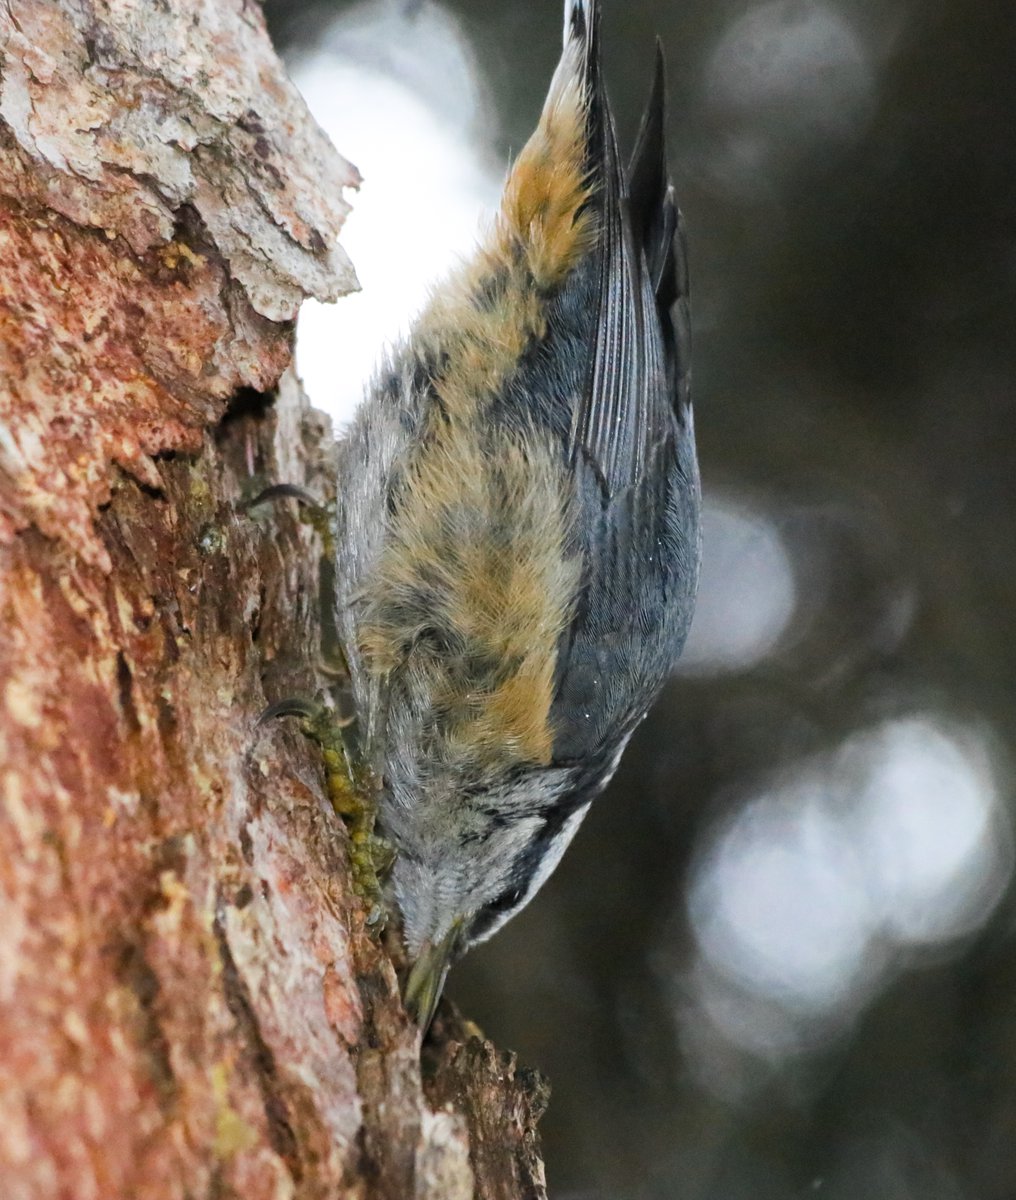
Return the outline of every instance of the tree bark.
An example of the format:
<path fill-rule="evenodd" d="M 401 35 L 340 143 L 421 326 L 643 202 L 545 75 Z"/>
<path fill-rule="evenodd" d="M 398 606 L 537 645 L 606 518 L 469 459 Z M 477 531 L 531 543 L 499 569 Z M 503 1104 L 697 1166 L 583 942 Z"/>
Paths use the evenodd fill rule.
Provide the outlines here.
<path fill-rule="evenodd" d="M 335 484 L 330 428 L 305 402 L 291 373 L 292 323 L 304 295 L 333 299 L 357 285 L 336 237 L 358 176 L 316 128 L 271 50 L 258 6 L 237 0 L 0 0 L 0 1191 L 6 1200 L 203 1197 L 514 1198 L 546 1195 L 535 1130 L 546 1088 L 444 1010 L 421 1065 L 418 1038 L 402 1010 L 392 961 L 367 931 L 348 878 L 345 833 L 325 803 L 319 756 L 289 723 L 256 724 L 270 700 L 319 692 L 319 540 L 286 502 L 248 517 L 240 503 L 271 482 L 299 483 L 324 499 Z"/>

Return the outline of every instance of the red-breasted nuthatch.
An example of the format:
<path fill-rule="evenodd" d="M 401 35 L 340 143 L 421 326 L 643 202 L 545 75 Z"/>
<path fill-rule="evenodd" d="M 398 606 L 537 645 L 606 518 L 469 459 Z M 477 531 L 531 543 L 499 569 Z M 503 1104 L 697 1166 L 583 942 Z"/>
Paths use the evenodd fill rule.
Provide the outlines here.
<path fill-rule="evenodd" d="M 422 1026 L 429 1022 L 451 962 L 524 906 L 549 875 L 679 656 L 691 618 L 698 574 L 700 496 L 689 395 L 686 272 L 678 213 L 665 161 L 662 53 L 658 49 L 652 91 L 629 166 L 619 160 L 613 120 L 600 73 L 598 0 L 566 0 L 564 48 L 537 128 L 509 173 L 494 227 L 472 261 L 438 289 L 406 341 L 385 363 L 340 450 L 336 555 L 338 629 L 345 647 L 360 727 L 360 754 L 381 782 L 377 820 L 396 853 L 389 884 L 411 964 L 405 999 Z"/>

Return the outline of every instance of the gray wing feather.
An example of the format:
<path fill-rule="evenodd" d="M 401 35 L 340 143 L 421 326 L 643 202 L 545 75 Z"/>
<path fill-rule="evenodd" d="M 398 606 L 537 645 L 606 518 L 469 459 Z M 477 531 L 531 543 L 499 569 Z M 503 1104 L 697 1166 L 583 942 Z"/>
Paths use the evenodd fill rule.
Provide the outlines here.
<path fill-rule="evenodd" d="M 689 396 L 687 271 L 680 218 L 668 176 L 664 142 L 664 87 L 662 54 L 658 48 L 652 88 L 630 165 L 626 171 L 619 162 L 613 123 L 595 63 L 590 69 L 590 164 L 601 231 L 591 293 L 598 307 L 588 366 L 572 413 L 570 447 L 586 541 L 584 580 L 574 621 L 561 645 L 555 715 L 558 733 L 555 749 L 562 759 L 595 764 L 597 777 L 644 712 L 679 653 L 690 620 L 698 563 L 698 482 Z"/>
<path fill-rule="evenodd" d="M 600 83 L 595 38 L 590 44 L 594 57 L 587 68 L 587 85 L 590 89 L 590 157 L 600 223 L 597 332 L 583 391 L 573 410 L 570 444 L 573 462 L 583 458 L 597 469 L 608 497 L 623 493 L 644 477 L 654 447 L 675 433 L 674 416 L 687 407 L 687 336 L 686 273 L 682 240 L 678 236 L 678 213 L 666 171 L 663 131 L 664 94 L 662 53 L 658 47 L 653 85 L 628 174 L 619 160 L 614 123 Z M 682 330 L 674 330 L 673 320 L 681 321 Z"/>

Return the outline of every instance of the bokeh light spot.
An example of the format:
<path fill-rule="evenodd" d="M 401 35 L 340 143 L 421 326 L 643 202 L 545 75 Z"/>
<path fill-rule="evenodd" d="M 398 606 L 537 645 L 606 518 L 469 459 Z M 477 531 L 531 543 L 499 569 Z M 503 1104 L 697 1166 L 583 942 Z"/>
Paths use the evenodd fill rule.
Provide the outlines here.
<path fill-rule="evenodd" d="M 731 194 L 765 192 L 782 171 L 799 166 L 813 152 L 823 162 L 862 133 L 875 110 L 875 74 L 868 50 L 843 17 L 830 4 L 777 0 L 753 8 L 732 23 L 718 41 L 706 65 L 703 80 L 703 103 L 716 132 L 711 140 L 710 171 Z"/>
<path fill-rule="evenodd" d="M 816 1028 L 827 1036 L 843 1026 L 897 973 L 912 964 L 915 947 L 943 949 L 981 927 L 997 906 L 1013 874 L 1013 847 L 1009 816 L 998 794 L 987 740 L 976 731 L 924 714 L 889 721 L 849 736 L 837 750 L 800 763 L 711 834 L 689 884 L 687 906 L 701 961 L 693 973 L 699 1017 L 681 1016 L 685 1024 L 703 1017 L 749 1053 L 780 1056 L 815 1042 Z"/>
<path fill-rule="evenodd" d="M 693 923 L 702 952 L 716 967 L 760 995 L 772 996 L 807 1011 L 835 1007 L 864 969 L 872 921 L 864 875 L 837 821 L 822 802 L 819 779 L 802 779 L 795 788 L 761 797 L 744 808 L 722 835 L 693 884 L 690 902 Z"/>
<path fill-rule="evenodd" d="M 494 210 L 501 177 L 490 161 L 490 121 L 480 121 L 484 96 L 466 37 L 452 15 L 432 4 L 412 12 L 408 6 L 379 2 L 361 6 L 335 20 L 315 50 L 293 61 L 291 71 L 312 112 L 341 152 L 357 165 L 364 179 L 343 232 L 343 242 L 356 268 L 363 290 L 331 306 L 308 300 L 302 307 L 297 330 L 297 367 L 312 403 L 331 415 L 338 431 L 351 418 L 386 346 L 395 342 L 426 302 L 431 287 L 446 277 L 458 258 L 467 257 L 479 238 L 482 214 Z"/>
<path fill-rule="evenodd" d="M 729 27 L 716 46 L 706 68 L 706 102 L 730 116 L 763 127 L 778 122 L 784 135 L 802 141 L 852 135 L 872 111 L 874 78 L 866 50 L 856 34 L 834 7 L 821 3 L 802 4 L 799 0 L 779 0 L 752 8 Z"/>
<path fill-rule="evenodd" d="M 748 669 L 770 655 L 788 626 L 795 608 L 795 581 L 790 558 L 775 524 L 763 513 L 730 498 L 707 493 L 702 509 L 703 559 L 696 613 L 678 671 L 699 674 Z"/>
<path fill-rule="evenodd" d="M 866 779 L 857 797 L 854 835 L 868 873 L 869 890 L 887 934 L 902 942 L 927 943 L 946 941 L 978 928 L 999 900 L 1012 868 L 1012 846 L 1007 822 L 1002 818 L 996 786 L 983 743 L 966 731 L 946 730 L 930 720 L 917 718 L 890 723 L 848 745 L 841 760 L 846 768 L 859 757 L 866 765 Z"/>

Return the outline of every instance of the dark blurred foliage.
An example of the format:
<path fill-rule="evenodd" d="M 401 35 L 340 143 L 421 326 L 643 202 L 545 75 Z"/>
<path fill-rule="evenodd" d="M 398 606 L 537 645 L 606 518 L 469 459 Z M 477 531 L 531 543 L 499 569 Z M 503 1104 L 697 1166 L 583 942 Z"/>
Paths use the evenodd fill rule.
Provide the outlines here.
<path fill-rule="evenodd" d="M 606 68 L 622 135 L 630 139 L 648 82 L 653 35 L 660 34 L 669 60 L 671 166 L 690 234 L 695 322 L 694 383 L 702 473 L 706 488 L 766 515 L 787 547 L 797 594 L 789 628 L 772 652 L 740 668 L 679 674 L 634 739 L 616 778 L 541 896 L 505 930 L 452 972 L 448 992 L 490 1035 L 551 1076 L 554 1097 L 543 1127 L 551 1190 L 558 1199 L 786 1200 L 803 1196 L 1007 1200 L 1016 1193 L 1016 967 L 1008 890 L 968 932 L 914 954 L 880 946 L 892 964 L 848 1010 L 787 1052 L 760 1053 L 724 1038 L 696 1008 L 694 977 L 701 955 L 686 899 L 695 861 L 750 799 L 797 764 L 827 757 L 859 730 L 915 713 L 978 730 L 991 755 L 1004 828 L 1013 802 L 1011 753 L 1016 719 L 1016 11 L 1009 0 L 849 0 L 753 5 L 727 0 L 605 3 Z M 460 16 L 491 90 L 504 158 L 526 140 L 558 54 L 559 4 L 462 0 L 447 6 Z M 269 1 L 265 8 L 282 48 L 311 37 L 326 9 Z M 746 611 L 754 605 L 751 575 L 729 576 Z"/>

